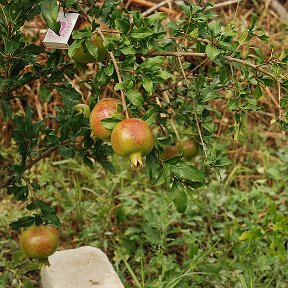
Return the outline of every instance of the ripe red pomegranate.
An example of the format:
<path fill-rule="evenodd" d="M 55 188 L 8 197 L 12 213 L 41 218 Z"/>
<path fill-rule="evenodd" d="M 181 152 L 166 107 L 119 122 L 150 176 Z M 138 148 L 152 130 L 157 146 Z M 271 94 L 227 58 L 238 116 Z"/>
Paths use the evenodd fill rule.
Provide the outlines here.
<path fill-rule="evenodd" d="M 30 258 L 41 259 L 46 258 L 51 255 L 55 252 L 58 246 L 59 242 L 59 232 L 55 227 L 51 226 L 32 226 L 24 231 L 20 236 L 19 242 L 21 250 Z"/>
<path fill-rule="evenodd" d="M 100 100 L 95 106 L 90 114 L 90 126 L 93 132 L 93 135 L 98 138 L 104 141 L 110 141 L 112 130 L 110 130 L 106 128 L 102 125 L 101 120 L 108 118 L 115 117 L 122 119 L 124 119 L 124 115 L 123 113 L 118 111 L 117 108 L 118 105 L 121 105 L 121 102 L 119 100 L 112 98 L 107 98 Z"/>
<path fill-rule="evenodd" d="M 190 160 L 196 156 L 197 156 L 199 152 L 199 148 L 197 143 L 192 139 L 184 139 L 179 142 L 178 147 L 179 153 L 182 153 L 183 151 L 183 155 L 184 159 L 189 160 Z"/>
<path fill-rule="evenodd" d="M 142 156 L 146 156 L 150 153 L 154 146 L 154 138 L 151 129 L 146 122 L 140 119 L 136 118 L 131 118 L 129 119 L 125 119 L 116 125 L 112 132 L 111 137 L 111 141 L 112 147 L 115 153 L 121 156 L 130 157 L 132 167 L 143 166 Z"/>

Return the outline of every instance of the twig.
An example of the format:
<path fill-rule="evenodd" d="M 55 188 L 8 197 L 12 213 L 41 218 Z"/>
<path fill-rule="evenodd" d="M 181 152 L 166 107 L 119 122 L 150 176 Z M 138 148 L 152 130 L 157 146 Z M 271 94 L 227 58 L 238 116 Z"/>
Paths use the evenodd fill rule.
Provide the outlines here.
<path fill-rule="evenodd" d="M 265 74 L 277 82 L 279 82 L 281 83 L 279 79 L 269 72 L 247 61 L 239 59 L 229 56 L 224 56 L 224 60 L 225 59 L 229 61 L 236 62 L 242 64 L 246 66 L 248 66 L 264 74 Z"/>
<path fill-rule="evenodd" d="M 159 3 L 142 13 L 142 17 L 143 15 L 144 17 L 149 15 L 155 11 L 156 10 L 163 6 L 174 1 L 175 0 L 166 0 L 164 1 L 163 1 Z"/>
<path fill-rule="evenodd" d="M 120 70 L 115 57 L 113 53 L 109 51 L 108 52 L 112 61 L 117 75 L 118 81 L 119 83 L 123 83 L 120 72 Z M 123 112 L 124 112 L 127 119 L 129 118 L 129 115 L 126 100 L 123 90 L 120 90 L 121 96 L 121 100 L 123 108 Z M 92 23 L 92 19 L 86 12 L 80 4 L 79 7 L 82 12 L 85 16 L 87 20 L 91 23 Z M 103 40 L 104 42 L 105 38 L 105 37 L 100 28 L 96 28 L 98 29 L 96 30 Z"/>
<path fill-rule="evenodd" d="M 59 146 L 68 144 L 69 142 L 68 138 L 67 140 L 64 141 L 55 146 L 48 149 L 40 155 L 34 159 L 32 160 L 24 167 L 23 172 L 29 169 L 36 164 L 36 163 L 50 155 L 52 153 L 56 151 L 59 147 Z M 11 182 L 12 180 L 13 182 L 13 177 L 10 177 L 5 181 L 1 183 L 0 184 L 0 189 L 7 187 Z"/>
<path fill-rule="evenodd" d="M 156 91 L 158 92 L 154 94 L 157 94 L 162 93 L 173 88 L 178 83 L 186 79 L 183 77 L 181 77 L 169 86 L 160 90 L 161 91 Z M 186 77 L 192 74 L 207 62 L 208 58 L 205 58 L 201 63 L 196 66 L 190 71 L 186 74 Z M 151 98 L 155 97 L 155 95 L 153 95 L 149 98 Z"/>
<path fill-rule="evenodd" d="M 197 128 L 199 135 L 201 143 L 205 157 L 207 157 L 207 152 L 205 144 L 203 140 L 202 133 L 200 126 L 198 117 L 197 112 L 195 108 L 195 105 L 193 105 L 193 110 L 196 122 Z M 181 59 L 180 55 L 179 57 L 178 55 L 178 60 L 182 74 L 185 80 L 186 85 L 187 89 L 189 87 L 189 83 L 185 73 Z"/>
<path fill-rule="evenodd" d="M 229 56 L 223 56 L 223 58 L 227 60 L 232 62 L 236 62 L 252 68 L 268 76 L 277 82 L 279 82 L 281 83 L 282 81 L 283 80 L 279 79 L 269 72 L 247 61 L 236 58 Z M 207 57 L 207 54 L 205 53 L 191 52 L 175 52 L 171 51 L 173 52 L 154 52 L 149 55 L 154 56 L 177 56 L 175 57 L 184 56 L 188 56 L 203 57 L 201 58 Z"/>
<path fill-rule="evenodd" d="M 280 82 L 277 82 L 278 86 L 277 84 L 278 92 L 278 102 L 279 108 L 278 106 L 279 110 L 279 119 L 283 118 L 282 117 L 282 113 L 281 102 L 281 87 Z"/>
<path fill-rule="evenodd" d="M 182 141 L 181 140 L 181 138 L 178 132 L 177 128 L 175 124 L 174 119 L 170 119 L 170 122 L 172 127 L 174 131 L 178 142 Z"/>
<path fill-rule="evenodd" d="M 225 6 L 227 6 L 233 4 L 239 3 L 243 1 L 244 0 L 231 0 L 221 3 L 215 4 L 211 7 L 209 7 L 205 10 L 210 10 L 218 8 Z"/>
<path fill-rule="evenodd" d="M 167 52 L 153 52 L 148 55 L 155 56 L 177 56 L 175 57 L 184 56 L 188 56 L 203 57 L 201 58 L 207 57 L 207 55 L 206 53 L 194 52 L 178 52 L 171 51 Z"/>
<path fill-rule="evenodd" d="M 157 5 L 158 4 L 153 3 L 149 1 L 143 0 L 131 0 L 130 3 L 138 4 L 146 7 L 153 7 Z M 172 14 L 176 15 L 180 13 L 176 11 L 175 10 L 164 7 L 160 7 L 159 10 L 168 14 Z"/>
<path fill-rule="evenodd" d="M 120 72 L 120 70 L 115 57 L 113 53 L 109 51 L 108 52 L 112 61 L 118 78 L 118 82 L 121 83 L 123 83 L 122 78 Z M 120 91 L 121 95 L 121 99 L 124 113 L 125 113 L 126 119 L 129 119 L 129 115 L 127 106 L 126 99 L 125 95 L 122 89 Z M 103 34 L 100 29 L 97 29 L 97 30 L 99 34 L 103 40 L 103 41 L 105 40 L 105 36 Z"/>

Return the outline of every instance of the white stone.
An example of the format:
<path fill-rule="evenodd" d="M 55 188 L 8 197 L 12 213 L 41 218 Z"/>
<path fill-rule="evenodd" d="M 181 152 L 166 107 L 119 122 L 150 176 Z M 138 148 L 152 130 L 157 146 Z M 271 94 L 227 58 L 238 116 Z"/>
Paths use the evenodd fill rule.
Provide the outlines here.
<path fill-rule="evenodd" d="M 84 246 L 79 248 L 60 251 L 55 252 L 49 259 L 50 266 L 46 267 L 41 270 L 41 280 L 43 288 L 118 288 L 124 288 L 124 287 L 105 253 L 103 253 L 100 249 L 89 246 Z"/>

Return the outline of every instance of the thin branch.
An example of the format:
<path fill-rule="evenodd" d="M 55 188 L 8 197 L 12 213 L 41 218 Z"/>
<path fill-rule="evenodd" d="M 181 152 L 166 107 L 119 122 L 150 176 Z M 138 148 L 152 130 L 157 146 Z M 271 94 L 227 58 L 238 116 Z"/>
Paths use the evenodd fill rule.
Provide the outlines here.
<path fill-rule="evenodd" d="M 181 138 L 177 129 L 174 119 L 170 119 L 170 122 L 172 127 L 174 131 L 178 142 L 182 141 L 181 140 Z"/>
<path fill-rule="evenodd" d="M 279 119 L 283 118 L 282 117 L 282 113 L 281 102 L 281 87 L 280 82 L 276 83 L 278 84 L 278 102 L 279 108 L 278 106 L 279 110 Z"/>
<path fill-rule="evenodd" d="M 262 73 L 268 76 L 277 82 L 282 82 L 281 79 L 279 79 L 269 72 L 247 61 L 236 58 L 229 56 L 223 56 L 224 59 L 231 62 L 236 62 L 252 68 L 257 71 Z M 175 52 L 171 51 L 173 52 L 154 52 L 149 55 L 154 56 L 175 56 L 177 57 L 182 56 L 203 57 L 201 58 L 207 57 L 207 54 L 205 53 L 191 52 Z"/>
<path fill-rule="evenodd" d="M 142 13 L 142 17 L 143 15 L 144 17 L 149 15 L 154 12 L 154 11 L 167 4 L 174 2 L 174 0 L 166 0 L 164 1 L 163 1 L 159 3 Z"/>
<path fill-rule="evenodd" d="M 162 93 L 173 88 L 178 83 L 186 79 L 183 78 L 185 77 L 182 77 L 178 79 L 173 83 L 169 86 L 160 90 L 155 93 L 150 97 L 149 96 L 149 100 L 150 98 L 154 98 L 155 96 L 154 94 Z M 186 77 L 192 74 L 207 62 L 208 58 L 205 58 L 201 63 L 196 66 L 190 71 L 186 74 Z"/>
<path fill-rule="evenodd" d="M 207 55 L 206 53 L 192 52 L 178 52 L 171 51 L 167 52 L 153 52 L 148 55 L 155 56 L 176 56 L 174 57 L 188 56 L 203 57 L 201 58 L 207 57 Z"/>
<path fill-rule="evenodd" d="M 109 51 L 108 52 L 112 61 L 118 78 L 118 82 L 121 83 L 123 83 L 122 78 L 120 72 L 120 70 L 115 57 L 113 53 Z M 126 119 L 129 119 L 129 115 L 127 106 L 126 99 L 125 95 L 122 89 L 120 91 L 121 95 L 121 99 L 124 113 L 125 113 Z M 100 29 L 97 29 L 98 32 L 101 37 L 102 37 L 103 41 L 105 40 L 105 36 L 103 34 Z"/>
<path fill-rule="evenodd" d="M 257 71 L 267 75 L 268 76 L 277 82 L 279 82 L 281 83 L 279 79 L 269 72 L 247 61 L 239 59 L 229 56 L 224 56 L 224 60 L 225 59 L 229 61 L 236 62 L 252 68 Z"/>
<path fill-rule="evenodd" d="M 108 52 L 109 54 L 115 69 L 115 71 L 117 75 L 118 81 L 119 83 L 123 83 L 122 78 L 120 72 L 120 70 L 115 57 L 113 53 L 109 51 Z M 125 95 L 122 89 L 120 90 L 121 96 L 121 100 L 123 108 L 123 112 L 124 112 L 127 119 L 129 118 L 129 115 L 126 100 Z M 85 16 L 89 23 L 92 23 L 92 19 L 87 13 L 81 5 L 79 5 L 79 7 L 82 12 Z M 103 40 L 104 42 L 105 38 L 105 37 L 100 28 L 96 28 L 98 29 L 96 30 Z"/>
<path fill-rule="evenodd" d="M 211 7 L 209 7 L 205 10 L 210 10 L 218 8 L 225 6 L 226 6 L 242 2 L 244 0 L 231 0 L 221 3 L 215 4 Z"/>
<path fill-rule="evenodd" d="M 193 110 L 197 127 L 197 128 L 199 135 L 201 143 L 205 157 L 207 158 L 207 152 L 205 144 L 203 140 L 202 133 L 200 126 L 198 117 L 197 112 L 195 108 L 195 105 L 193 105 Z M 189 83 L 185 73 L 181 59 L 180 55 L 178 58 L 178 60 L 181 70 L 182 74 L 185 80 L 186 85 L 187 89 L 189 87 Z"/>
<path fill-rule="evenodd" d="M 41 160 L 45 158 L 54 152 L 59 148 L 59 146 L 68 144 L 69 142 L 69 140 L 66 140 L 61 143 L 55 146 L 48 149 L 40 155 L 34 159 L 32 160 L 28 163 L 26 165 L 24 168 L 23 172 L 29 169 Z M 5 181 L 1 183 L 0 184 L 0 189 L 7 187 L 13 181 L 13 177 L 10 177 Z"/>
<path fill-rule="evenodd" d="M 138 4 L 146 7 L 152 7 L 154 8 L 157 4 L 154 3 L 149 1 L 143 0 L 131 0 L 130 3 Z M 168 14 L 172 14 L 176 15 L 180 13 L 176 11 L 175 10 L 164 7 L 159 7 L 159 10 Z"/>

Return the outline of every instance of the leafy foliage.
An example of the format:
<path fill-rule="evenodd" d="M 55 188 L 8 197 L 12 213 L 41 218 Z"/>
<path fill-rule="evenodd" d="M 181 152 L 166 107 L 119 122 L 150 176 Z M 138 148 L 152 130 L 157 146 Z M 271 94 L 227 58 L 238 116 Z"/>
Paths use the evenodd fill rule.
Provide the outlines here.
<path fill-rule="evenodd" d="M 105 86 L 114 89 L 113 94 L 121 93 L 123 104 L 127 104 L 129 112 L 134 117 L 143 118 L 153 129 L 156 145 L 146 160 L 146 169 L 153 184 L 165 186 L 170 192 L 170 197 L 179 213 L 184 213 L 189 205 L 189 193 L 209 183 L 212 170 L 220 175 L 221 168 L 232 163 L 214 143 L 217 141 L 215 120 L 223 116 L 211 103 L 219 99 L 225 101 L 227 110 L 233 114 L 234 122 L 227 133 L 233 133 L 234 140 L 239 139 L 242 125 L 250 111 L 264 110 L 259 100 L 267 87 L 277 87 L 279 96 L 279 115 L 274 115 L 275 120 L 286 130 L 287 124 L 287 96 L 281 99 L 281 95 L 288 92 L 286 70 L 288 58 L 286 49 L 279 55 L 271 49 L 271 56 L 267 60 L 259 47 L 251 47 L 246 55 L 241 50 L 244 44 L 249 46 L 249 41 L 255 37 L 262 43 L 269 43 L 269 37 L 257 27 L 257 16 L 253 15 L 250 26 L 240 35 L 232 25 L 224 26 L 208 4 L 203 6 L 176 1 L 184 16 L 173 21 L 166 22 L 166 14 L 161 12 L 145 17 L 138 12 L 120 8 L 119 1 L 106 0 L 101 6 L 74 1 L 64 1 L 65 8 L 72 8 L 89 17 L 102 19 L 114 33 L 105 33 L 103 42 L 110 55 L 109 60 L 97 64 L 96 73 L 85 81 L 91 94 L 90 109 L 98 101 Z M 99 140 L 95 141 L 90 137 L 91 132 L 88 121 L 82 114 L 74 115 L 73 108 L 84 96 L 67 79 L 72 79 L 78 68 L 69 58 L 82 43 L 94 57 L 98 53 L 89 40 L 94 33 L 102 33 L 94 21 L 91 27 L 73 33 L 74 42 L 68 51 L 55 50 L 47 51 L 32 41 L 27 41 L 21 29 L 25 23 L 41 13 L 49 28 L 58 33 L 60 28 L 57 18 L 59 8 L 56 1 L 28 1 L 2 1 L 0 19 L 0 102 L 4 121 L 13 123 L 13 140 L 17 146 L 19 158 L 7 166 L 0 175 L 3 180 L 0 188 L 5 188 L 20 202 L 30 197 L 31 202 L 26 208 L 30 211 L 37 209 L 39 213 L 23 217 L 11 223 L 13 229 L 46 223 L 61 224 L 54 210 L 42 200 L 33 199 L 33 190 L 43 189 L 37 186 L 37 179 L 30 179 L 28 170 L 41 160 L 56 151 L 64 158 L 79 158 L 90 168 L 97 162 L 113 174 L 118 173 L 109 158 L 113 153 L 110 145 Z M 160 158 L 164 146 L 178 142 L 181 137 L 189 135 L 202 146 L 201 162 L 187 163 L 179 155 L 163 162 Z M 38 80 L 40 84 L 39 95 L 42 101 L 50 104 L 55 94 L 62 100 L 53 115 L 48 114 L 40 122 L 35 115 L 35 109 L 21 92 L 22 87 Z M 254 240 L 262 237 L 262 228 L 254 227 L 240 235 L 240 240 Z M 273 227 L 280 236 L 287 220 L 280 218 Z M 13 111 L 13 102 L 16 98 L 26 108 L 22 111 Z M 112 129 L 119 119 L 109 119 L 102 122 L 106 128 Z M 84 138 L 79 146 L 76 141 L 79 136 Z M 48 121 L 54 122 L 53 129 L 48 125 Z M 277 236 L 273 247 L 279 242 Z M 39 61 L 40 56 L 46 61 Z"/>

